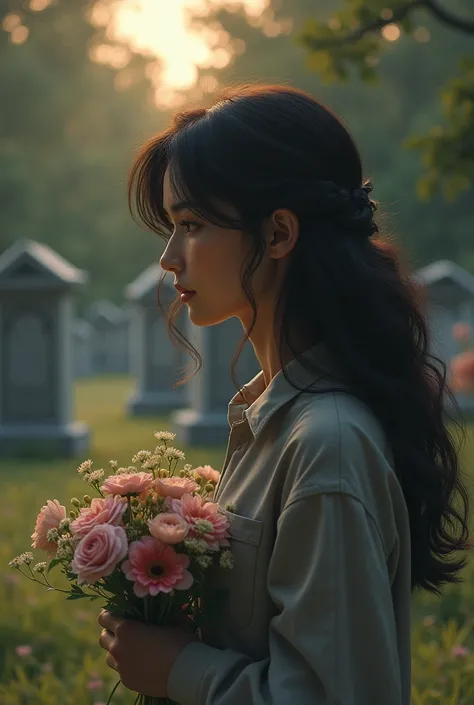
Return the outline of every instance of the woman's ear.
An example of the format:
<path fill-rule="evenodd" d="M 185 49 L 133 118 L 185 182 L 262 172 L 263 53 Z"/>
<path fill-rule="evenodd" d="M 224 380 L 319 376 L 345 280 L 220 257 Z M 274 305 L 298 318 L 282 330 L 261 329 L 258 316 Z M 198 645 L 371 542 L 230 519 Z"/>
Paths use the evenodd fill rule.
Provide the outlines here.
<path fill-rule="evenodd" d="M 271 259 L 280 259 L 290 254 L 296 244 L 299 234 L 299 222 L 297 217 L 290 209 L 278 209 L 264 222 L 264 233 L 267 245 L 267 252 Z"/>

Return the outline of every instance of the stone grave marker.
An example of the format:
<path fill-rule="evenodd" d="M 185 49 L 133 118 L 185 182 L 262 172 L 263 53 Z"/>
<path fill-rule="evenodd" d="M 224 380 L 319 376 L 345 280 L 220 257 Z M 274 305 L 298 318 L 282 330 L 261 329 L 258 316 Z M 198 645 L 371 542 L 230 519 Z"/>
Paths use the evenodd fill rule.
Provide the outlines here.
<path fill-rule="evenodd" d="M 184 352 L 174 346 L 169 337 L 157 300 L 157 289 L 163 270 L 158 263 L 152 265 L 142 272 L 126 289 L 125 294 L 131 309 L 131 349 L 132 369 L 136 382 L 136 388 L 128 404 L 128 412 L 132 415 L 159 415 L 182 407 L 185 403 L 187 384 L 173 390 L 172 386 L 183 374 L 183 367 L 186 361 Z M 165 278 L 161 288 L 161 297 L 165 310 L 177 295 L 172 282 Z M 188 314 L 184 310 L 179 314 L 176 324 L 179 330 L 183 331 L 183 317 Z"/>
<path fill-rule="evenodd" d="M 76 318 L 73 325 L 74 347 L 74 369 L 75 377 L 79 379 L 89 377 L 93 375 L 92 360 L 92 354 L 91 345 L 92 331 L 90 323 L 84 319 Z"/>
<path fill-rule="evenodd" d="M 468 323 L 474 327 L 474 277 L 460 265 L 448 260 L 438 260 L 417 271 L 415 276 L 420 285 L 424 287 L 426 312 L 432 338 L 432 351 L 449 367 L 451 361 L 460 351 L 459 345 L 453 338 L 452 328 L 454 324 L 461 321 Z M 458 402 L 466 418 L 474 418 L 474 398 L 464 394 L 457 394 Z"/>
<path fill-rule="evenodd" d="M 130 342 L 128 317 L 121 308 L 109 301 L 100 300 L 93 303 L 89 308 L 85 317 L 91 326 L 91 347 L 92 367 L 94 375 L 122 374 L 129 374 L 129 354 Z"/>
<path fill-rule="evenodd" d="M 15 243 L 0 255 L 0 456 L 80 455 L 88 451 L 89 430 L 83 422 L 73 421 L 73 381 L 74 377 L 73 346 L 73 291 L 85 282 L 86 274 L 72 265 L 44 244 L 24 239 Z"/>

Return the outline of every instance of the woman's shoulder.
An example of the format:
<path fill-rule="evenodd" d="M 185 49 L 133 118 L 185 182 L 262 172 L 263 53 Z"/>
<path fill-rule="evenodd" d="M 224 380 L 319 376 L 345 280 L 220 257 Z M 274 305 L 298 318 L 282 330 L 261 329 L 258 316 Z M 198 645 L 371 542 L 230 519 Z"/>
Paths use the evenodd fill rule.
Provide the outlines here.
<path fill-rule="evenodd" d="M 283 507 L 306 496 L 327 492 L 349 494 L 361 502 L 379 525 L 387 522 L 393 527 L 397 522 L 397 514 L 406 510 L 402 490 L 396 475 L 390 444 L 380 423 L 372 411 L 360 400 L 347 392 L 328 392 L 324 394 L 300 394 L 291 411 L 291 419 L 281 458 L 286 467 L 283 497 Z"/>
<path fill-rule="evenodd" d="M 287 437 L 287 444 L 311 452 L 323 449 L 327 452 L 332 451 L 338 458 L 341 463 L 353 456 L 354 452 L 371 449 L 377 455 L 381 454 L 389 464 L 392 464 L 390 444 L 381 424 L 371 409 L 351 393 L 344 391 L 331 391 L 322 393 L 302 393 L 296 399 L 290 414 Z"/>

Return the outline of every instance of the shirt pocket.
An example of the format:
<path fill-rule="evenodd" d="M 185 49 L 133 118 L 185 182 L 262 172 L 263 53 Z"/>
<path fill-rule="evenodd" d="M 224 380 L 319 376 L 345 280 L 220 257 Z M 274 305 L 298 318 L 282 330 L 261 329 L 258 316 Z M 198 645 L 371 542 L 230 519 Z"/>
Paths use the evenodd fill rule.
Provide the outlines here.
<path fill-rule="evenodd" d="M 226 610 L 229 622 L 227 626 L 231 630 L 239 630 L 247 628 L 251 621 L 255 606 L 255 588 L 258 558 L 263 526 L 263 522 L 255 519 L 251 519 L 234 513 L 227 510 L 223 510 L 230 522 L 230 549 L 233 555 L 234 564 L 232 569 L 220 569 L 225 584 L 226 602 Z"/>

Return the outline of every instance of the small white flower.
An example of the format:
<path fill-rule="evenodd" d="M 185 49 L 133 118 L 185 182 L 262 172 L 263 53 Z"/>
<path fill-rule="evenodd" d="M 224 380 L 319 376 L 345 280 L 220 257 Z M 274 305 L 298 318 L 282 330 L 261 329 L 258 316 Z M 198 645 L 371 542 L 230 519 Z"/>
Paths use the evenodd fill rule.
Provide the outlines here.
<path fill-rule="evenodd" d="M 154 437 L 159 441 L 171 441 L 175 439 L 176 435 L 177 434 L 169 432 L 163 431 L 155 431 L 154 433 Z"/>
<path fill-rule="evenodd" d="M 58 546 L 56 557 L 60 559 L 64 558 L 69 559 L 73 557 L 74 552 L 73 547 L 68 543 L 60 546 Z"/>
<path fill-rule="evenodd" d="M 9 562 L 10 567 L 18 568 L 23 565 L 30 565 L 34 558 L 32 552 L 25 552 L 16 557 Z"/>
<path fill-rule="evenodd" d="M 133 466 L 131 466 L 129 467 L 120 467 L 116 470 L 115 475 L 120 475 L 136 473 L 138 472 L 137 468 Z M 130 471 L 130 468 L 131 467 L 134 469 Z"/>
<path fill-rule="evenodd" d="M 194 528 L 198 533 L 203 534 L 212 534 L 214 531 L 214 526 L 209 520 L 205 519 L 197 519 L 194 524 Z"/>
<path fill-rule="evenodd" d="M 90 458 L 82 463 L 80 465 L 76 471 L 80 474 L 88 473 L 91 471 L 93 462 Z"/>
<path fill-rule="evenodd" d="M 110 466 L 112 470 L 116 470 L 118 467 L 118 462 L 115 460 L 110 460 L 109 462 L 109 466 Z"/>
<path fill-rule="evenodd" d="M 65 518 L 60 521 L 58 528 L 59 531 L 68 531 L 70 527 L 71 519 L 72 518 Z"/>
<path fill-rule="evenodd" d="M 171 447 L 165 450 L 164 456 L 168 459 L 171 460 L 184 460 L 186 456 L 184 452 L 180 450 L 173 447 Z"/>
<path fill-rule="evenodd" d="M 47 536 L 46 534 L 47 541 L 54 543 L 57 543 L 59 539 L 59 535 L 58 530 L 57 528 L 52 528 L 47 531 Z"/>
<path fill-rule="evenodd" d="M 201 568 L 205 569 L 209 568 L 212 565 L 213 559 L 211 556 L 207 555 L 199 555 L 196 559 L 196 561 Z"/>
<path fill-rule="evenodd" d="M 151 457 L 152 455 L 151 451 L 145 450 L 140 450 L 133 456 L 132 461 L 133 462 L 138 462 L 143 463 Z"/>
<path fill-rule="evenodd" d="M 47 564 L 46 562 L 38 562 L 33 568 L 33 572 L 44 573 L 46 568 Z"/>
<path fill-rule="evenodd" d="M 103 469 L 99 469 L 91 472 L 86 476 L 84 478 L 87 483 L 91 484 L 100 482 L 103 479 L 104 475 L 104 471 Z"/>
<path fill-rule="evenodd" d="M 161 458 L 159 455 L 155 454 L 151 454 L 149 458 L 143 462 L 143 467 L 146 469 L 153 469 L 159 466 Z"/>
<path fill-rule="evenodd" d="M 227 550 L 225 550 L 221 553 L 220 558 L 220 567 L 227 569 L 232 569 L 234 565 L 234 563 L 233 556 L 231 552 Z"/>
<path fill-rule="evenodd" d="M 208 547 L 207 542 L 201 539 L 192 538 L 184 540 L 184 543 L 187 549 L 192 552 L 199 554 L 204 554 L 208 551 Z"/>

